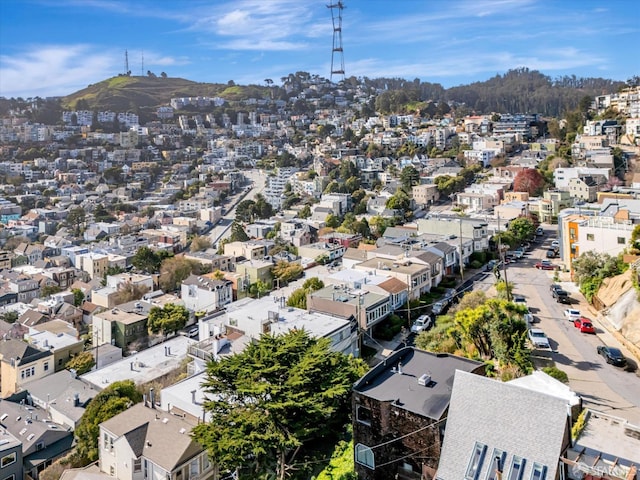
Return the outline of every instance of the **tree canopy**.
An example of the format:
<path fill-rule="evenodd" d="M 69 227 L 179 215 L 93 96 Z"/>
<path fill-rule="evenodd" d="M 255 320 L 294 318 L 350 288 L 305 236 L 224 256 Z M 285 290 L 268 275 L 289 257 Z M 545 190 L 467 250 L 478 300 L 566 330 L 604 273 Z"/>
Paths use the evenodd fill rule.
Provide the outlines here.
<path fill-rule="evenodd" d="M 163 308 L 155 306 L 150 309 L 147 322 L 148 329 L 150 333 L 161 333 L 164 335 L 175 332 L 184 327 L 189 318 L 189 312 L 184 306 L 168 303 L 161 307 Z"/>
<path fill-rule="evenodd" d="M 67 369 L 74 369 L 77 375 L 81 375 L 88 372 L 92 369 L 95 364 L 95 360 L 92 353 L 89 351 L 84 351 L 71 358 L 66 364 L 65 367 Z"/>
<path fill-rule="evenodd" d="M 198 424 L 191 434 L 217 461 L 222 469 L 240 469 L 255 478 L 275 469 L 278 479 L 284 479 L 297 454 L 311 441 L 339 432 L 348 420 L 350 409 L 350 396 L 352 384 L 367 370 L 362 361 L 330 350 L 328 339 L 313 339 L 303 330 L 293 330 L 281 336 L 263 335 L 257 342 L 249 344 L 243 352 L 208 364 L 206 380 L 203 385 L 212 400 L 206 402 L 204 408 L 212 417 L 210 422 Z"/>
<path fill-rule="evenodd" d="M 521 192 L 526 192 L 532 196 L 539 196 L 545 184 L 545 179 L 539 170 L 534 168 L 527 168 L 518 172 L 514 178 L 513 187 L 514 191 Z"/>
<path fill-rule="evenodd" d="M 77 441 L 74 464 L 86 465 L 98 459 L 98 449 L 99 425 L 125 410 L 130 406 L 142 400 L 142 395 L 137 389 L 133 381 L 127 380 L 113 383 L 96 395 L 89 403 L 74 433 Z"/>
<path fill-rule="evenodd" d="M 148 247 L 145 246 L 140 248 L 133 257 L 131 261 L 133 266 L 142 271 L 151 274 L 159 273 L 162 262 L 164 259 L 170 257 L 172 254 L 164 250 L 154 251 Z"/>

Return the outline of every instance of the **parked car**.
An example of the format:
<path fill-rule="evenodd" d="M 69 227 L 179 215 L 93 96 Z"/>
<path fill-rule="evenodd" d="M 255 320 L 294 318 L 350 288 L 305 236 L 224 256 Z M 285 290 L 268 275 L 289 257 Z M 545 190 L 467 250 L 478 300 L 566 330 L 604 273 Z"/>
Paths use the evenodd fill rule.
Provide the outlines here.
<path fill-rule="evenodd" d="M 578 319 L 581 318 L 581 314 L 579 310 L 569 308 L 564 311 L 564 315 L 569 321 L 573 322 Z"/>
<path fill-rule="evenodd" d="M 556 257 L 556 253 L 555 250 L 549 249 L 548 251 L 547 249 L 546 256 L 548 258 L 554 258 Z"/>
<path fill-rule="evenodd" d="M 535 318 L 533 314 L 528 310 L 526 311 L 528 312 L 523 315 L 523 320 L 527 322 L 527 325 L 531 326 L 535 322 Z"/>
<path fill-rule="evenodd" d="M 562 287 L 559 285 L 554 283 L 550 285 L 550 291 L 552 292 L 556 290 L 562 290 Z"/>
<path fill-rule="evenodd" d="M 535 348 L 543 348 L 550 349 L 550 345 L 547 337 L 543 330 L 536 328 L 532 328 L 528 330 L 528 335 L 529 339 Z"/>
<path fill-rule="evenodd" d="M 556 288 L 552 289 L 552 295 L 555 300 L 559 303 L 569 304 L 570 302 L 570 298 L 568 292 L 567 292 L 558 286 L 558 288 Z"/>
<path fill-rule="evenodd" d="M 526 299 L 524 296 L 520 295 L 514 295 L 512 300 L 514 304 L 526 306 Z"/>
<path fill-rule="evenodd" d="M 558 265 L 554 264 L 547 260 L 543 260 L 539 262 L 538 262 L 534 265 L 536 269 L 545 270 L 555 270 L 560 268 Z"/>
<path fill-rule="evenodd" d="M 412 325 L 411 330 L 412 333 L 418 333 L 422 331 L 429 330 L 432 325 L 432 318 L 428 315 L 420 315 Z"/>
<path fill-rule="evenodd" d="M 605 358 L 606 362 L 613 365 L 622 367 L 626 366 L 627 360 L 619 349 L 614 347 L 610 347 L 605 345 L 601 345 L 597 347 L 597 353 L 601 355 Z"/>
<path fill-rule="evenodd" d="M 495 267 L 499 265 L 499 262 L 496 260 L 490 260 L 486 265 L 485 270 L 488 271 L 492 271 L 494 268 Z"/>
<path fill-rule="evenodd" d="M 579 319 L 575 320 L 574 321 L 574 326 L 579 329 L 581 333 L 589 333 L 594 334 L 596 333 L 592 323 L 590 319 L 585 317 L 580 317 Z"/>
<path fill-rule="evenodd" d="M 538 235 L 539 236 L 544 234 L 544 229 L 542 227 L 538 227 L 536 230 L 536 235 Z"/>
<path fill-rule="evenodd" d="M 551 243 L 551 247 L 554 248 L 559 248 L 559 241 L 557 240 L 553 240 Z"/>
<path fill-rule="evenodd" d="M 435 302 L 432 307 L 432 311 L 434 315 L 440 315 L 445 313 L 449 305 L 449 302 L 445 300 L 440 300 L 442 301 Z"/>

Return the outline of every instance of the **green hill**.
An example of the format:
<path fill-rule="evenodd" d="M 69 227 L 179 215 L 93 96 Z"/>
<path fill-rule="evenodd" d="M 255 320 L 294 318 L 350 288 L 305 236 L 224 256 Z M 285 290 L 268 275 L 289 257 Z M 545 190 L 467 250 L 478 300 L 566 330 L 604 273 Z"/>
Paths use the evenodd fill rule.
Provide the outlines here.
<path fill-rule="evenodd" d="M 145 77 L 141 76 L 117 76 L 89 86 L 62 99 L 63 108 L 78 109 L 79 105 L 84 108 L 96 110 L 108 110 L 120 112 L 129 110 L 136 111 L 141 108 L 154 107 L 169 103 L 170 99 L 174 97 L 205 96 L 219 96 L 229 100 L 237 100 L 254 95 L 262 96 L 267 89 L 256 86 L 242 86 L 223 84 L 200 83 L 180 78 Z"/>

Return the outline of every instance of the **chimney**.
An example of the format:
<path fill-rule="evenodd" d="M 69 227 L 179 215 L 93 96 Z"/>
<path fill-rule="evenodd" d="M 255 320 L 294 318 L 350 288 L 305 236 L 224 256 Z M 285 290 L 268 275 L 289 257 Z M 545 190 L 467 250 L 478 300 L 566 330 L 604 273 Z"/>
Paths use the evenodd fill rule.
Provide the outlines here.
<path fill-rule="evenodd" d="M 155 409 L 155 395 L 154 388 L 150 388 L 149 393 L 150 403 L 150 407 L 153 409 Z"/>
<path fill-rule="evenodd" d="M 403 374 L 402 369 L 402 363 L 400 362 L 398 362 L 397 371 L 397 373 L 401 375 Z"/>
<path fill-rule="evenodd" d="M 74 396 L 74 407 L 79 407 L 80 405 L 79 393 L 75 393 Z"/>
<path fill-rule="evenodd" d="M 147 394 L 145 394 L 147 393 L 143 394 L 143 404 L 145 407 L 148 406 L 147 401 Z"/>
<path fill-rule="evenodd" d="M 167 347 L 168 346 L 164 346 L 164 352 L 165 356 L 168 356 Z"/>
<path fill-rule="evenodd" d="M 130 362 L 130 370 L 133 371 L 134 371 L 134 367 L 133 366 L 134 362 Z"/>
<path fill-rule="evenodd" d="M 171 354 L 171 348 L 169 345 L 167 348 L 167 352 L 170 357 Z"/>
<path fill-rule="evenodd" d="M 192 403 L 194 404 L 198 403 L 196 401 L 196 390 L 192 390 L 191 393 L 192 399 Z"/>

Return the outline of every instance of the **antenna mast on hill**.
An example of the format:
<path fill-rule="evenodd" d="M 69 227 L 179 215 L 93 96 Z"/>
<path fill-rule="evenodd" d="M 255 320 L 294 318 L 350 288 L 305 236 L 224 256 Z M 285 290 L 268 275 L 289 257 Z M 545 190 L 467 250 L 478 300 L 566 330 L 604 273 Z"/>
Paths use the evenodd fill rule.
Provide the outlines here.
<path fill-rule="evenodd" d="M 128 52 L 129 51 L 125 50 L 125 68 L 124 73 L 126 76 L 129 72 L 129 67 Z"/>
<path fill-rule="evenodd" d="M 333 37 L 331 63 L 330 81 L 333 81 L 333 74 L 341 76 L 341 80 L 344 80 L 345 73 L 342 38 L 342 11 L 345 7 L 342 1 L 340 0 L 329 4 L 326 6 L 331 10 L 333 29 Z"/>

